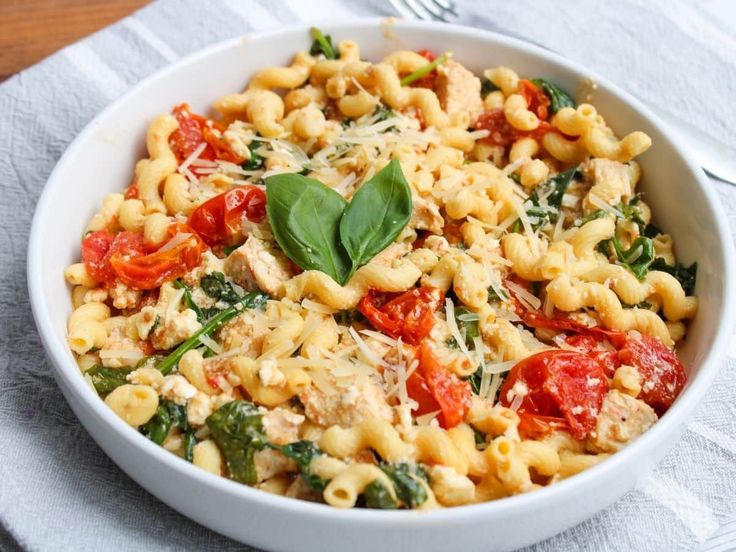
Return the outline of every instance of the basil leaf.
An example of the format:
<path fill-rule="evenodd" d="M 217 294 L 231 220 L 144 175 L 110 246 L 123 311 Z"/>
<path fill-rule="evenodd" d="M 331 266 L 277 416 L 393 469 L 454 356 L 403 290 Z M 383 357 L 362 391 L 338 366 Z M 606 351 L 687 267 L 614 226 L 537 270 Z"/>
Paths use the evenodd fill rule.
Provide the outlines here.
<path fill-rule="evenodd" d="M 544 79 L 539 78 L 531 80 L 531 82 L 540 87 L 550 99 L 550 110 L 551 114 L 555 114 L 560 109 L 564 107 L 575 107 L 575 102 L 569 93 L 558 86 Z"/>
<path fill-rule="evenodd" d="M 316 180 L 295 174 L 280 174 L 266 178 L 267 209 L 268 219 L 277 242 L 285 254 L 300 267 L 306 270 L 316 270 L 324 272 L 342 285 L 346 282 L 350 273 L 351 261 L 340 242 L 340 221 L 347 202 L 342 196 L 330 188 Z"/>
<path fill-rule="evenodd" d="M 346 208 L 339 226 L 339 231 L 342 244 L 352 260 L 350 275 L 393 242 L 409 221 L 412 211 L 412 200 L 411 191 L 405 179 L 398 161 L 394 159 L 371 179 L 360 187 Z"/>

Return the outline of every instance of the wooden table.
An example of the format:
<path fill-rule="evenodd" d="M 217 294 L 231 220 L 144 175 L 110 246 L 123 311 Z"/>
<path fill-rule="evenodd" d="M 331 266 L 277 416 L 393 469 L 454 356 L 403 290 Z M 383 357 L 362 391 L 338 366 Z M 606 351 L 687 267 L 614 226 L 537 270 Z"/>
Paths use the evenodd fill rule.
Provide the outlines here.
<path fill-rule="evenodd" d="M 0 82 L 17 72 L 41 60 L 59 49 L 124 17 L 148 3 L 150 0 L 0 0 Z"/>

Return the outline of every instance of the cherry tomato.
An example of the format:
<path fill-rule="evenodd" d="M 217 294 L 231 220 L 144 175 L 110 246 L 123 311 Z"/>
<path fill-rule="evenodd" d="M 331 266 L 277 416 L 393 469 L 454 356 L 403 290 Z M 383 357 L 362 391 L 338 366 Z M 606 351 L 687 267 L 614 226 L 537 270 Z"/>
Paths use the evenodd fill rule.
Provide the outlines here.
<path fill-rule="evenodd" d="M 407 391 L 410 397 L 419 404 L 416 415 L 420 415 L 439 410 L 438 419 L 441 426 L 447 429 L 456 426 L 462 421 L 470 406 L 472 392 L 469 384 L 463 381 L 438 362 L 431 349 L 426 343 L 422 343 L 417 352 L 418 366 L 407 381 Z"/>
<path fill-rule="evenodd" d="M 138 185 L 134 183 L 129 186 L 125 191 L 124 195 L 125 199 L 137 199 L 139 196 L 139 191 L 137 186 Z"/>
<path fill-rule="evenodd" d="M 519 92 L 524 98 L 527 104 L 529 110 L 536 114 L 539 119 L 543 121 L 546 121 L 548 117 L 548 109 L 551 103 L 550 99 L 542 89 L 529 80 L 523 79 L 519 81 Z"/>
<path fill-rule="evenodd" d="M 518 428 L 521 438 L 539 440 L 549 435 L 556 430 L 568 430 L 568 426 L 565 419 L 561 417 L 546 416 L 542 416 L 525 412 L 518 412 L 520 422 Z"/>
<path fill-rule="evenodd" d="M 583 439 L 595 428 L 598 414 L 601 408 L 603 399 L 609 388 L 604 370 L 599 362 L 581 353 L 559 350 L 550 350 L 537 353 L 520 361 L 511 370 L 500 391 L 500 403 L 508 407 L 514 400 L 515 396 L 514 388 L 518 384 L 525 393 L 517 412 L 564 419 L 572 436 L 577 439 Z"/>
<path fill-rule="evenodd" d="M 566 337 L 565 342 L 579 351 L 599 361 L 606 373 L 607 377 L 612 378 L 616 369 L 622 364 L 619 359 L 618 352 L 614 349 L 607 349 L 601 346 L 603 338 L 599 335 L 592 335 L 577 334 Z"/>
<path fill-rule="evenodd" d="M 165 282 L 178 278 L 199 265 L 204 245 L 197 235 L 184 225 L 176 224 L 171 226 L 172 240 L 179 234 L 184 233 L 190 234 L 187 238 L 168 248 L 167 247 L 171 240 L 157 251 L 152 253 L 140 255 L 131 255 L 121 251 L 114 252 L 110 257 L 110 263 L 118 279 L 131 288 L 144 290 L 158 288 Z"/>
<path fill-rule="evenodd" d="M 474 125 L 474 129 L 485 129 L 490 131 L 490 135 L 482 140 L 491 144 L 505 147 L 511 144 L 521 137 L 532 137 L 539 141 L 546 133 L 554 130 L 552 126 L 547 121 L 541 120 L 538 127 L 531 131 L 521 131 L 513 128 L 507 120 L 502 108 L 485 111 L 479 116 Z"/>
<path fill-rule="evenodd" d="M 684 368 L 679 360 L 675 351 L 665 346 L 656 338 L 642 334 L 636 331 L 631 331 L 627 334 L 625 344 L 618 353 L 618 357 L 621 363 L 635 367 L 642 377 L 644 384 L 640 393 L 639 397 L 661 415 L 669 408 L 682 390 L 686 382 L 687 378 Z"/>
<path fill-rule="evenodd" d="M 171 134 L 170 143 L 180 163 L 192 154 L 204 141 L 207 145 L 199 156 L 200 159 L 212 161 L 218 159 L 239 164 L 245 160 L 237 155 L 224 140 L 219 137 L 225 129 L 220 125 L 199 115 L 191 113 L 189 106 L 185 103 L 174 108 L 172 112 L 179 124 L 179 128 Z M 192 167 L 192 172 L 197 173 L 197 167 Z"/>
<path fill-rule="evenodd" d="M 260 222 L 265 218 L 266 195 L 261 189 L 254 186 L 246 185 L 233 188 L 212 198 L 196 208 L 189 217 L 189 224 L 209 246 L 227 243 L 228 239 L 241 231 L 243 215 L 252 222 Z"/>
<path fill-rule="evenodd" d="M 484 129 L 490 131 L 490 135 L 482 140 L 498 146 L 507 146 L 514 142 L 517 138 L 517 131 L 510 125 L 505 116 L 503 109 L 499 108 L 482 112 L 474 124 L 474 129 Z"/>
<path fill-rule="evenodd" d="M 82 259 L 88 272 L 92 278 L 101 283 L 112 283 L 117 276 L 110 262 L 111 257 L 115 254 L 129 256 L 137 256 L 145 253 L 145 246 L 142 234 L 127 231 L 121 232 L 116 235 L 106 231 L 99 231 L 88 234 L 84 239 L 82 245 Z"/>
<path fill-rule="evenodd" d="M 411 87 L 420 87 L 434 90 L 436 85 L 437 74 L 436 70 L 434 70 L 410 84 Z M 431 51 L 427 49 L 417 51 L 418 54 L 427 59 L 428 62 L 432 62 L 436 59 L 436 55 Z"/>
<path fill-rule="evenodd" d="M 434 313 L 444 302 L 444 292 L 436 288 L 423 286 L 406 292 L 379 306 L 380 295 L 372 290 L 361 300 L 358 306 L 358 310 L 365 315 L 374 327 L 395 338 L 401 337 L 406 343 L 416 345 L 429 334 L 434 324 Z"/>

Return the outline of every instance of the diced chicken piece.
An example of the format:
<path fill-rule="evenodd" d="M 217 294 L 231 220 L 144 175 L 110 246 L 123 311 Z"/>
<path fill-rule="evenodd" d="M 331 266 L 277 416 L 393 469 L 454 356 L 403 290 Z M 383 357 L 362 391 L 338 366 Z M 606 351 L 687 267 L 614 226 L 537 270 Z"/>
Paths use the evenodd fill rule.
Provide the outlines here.
<path fill-rule="evenodd" d="M 130 339 L 126 334 L 126 328 L 124 323 L 115 326 L 111 329 L 103 346 L 100 350 L 100 357 L 102 365 L 106 367 L 119 368 L 133 364 L 145 357 L 146 355 L 140 347 L 140 341 Z"/>
<path fill-rule="evenodd" d="M 187 401 L 197 395 L 197 389 L 187 381 L 187 379 L 183 376 L 177 374 L 165 376 L 160 386 L 159 392 L 162 397 L 169 399 L 180 405 L 185 405 Z"/>
<path fill-rule="evenodd" d="M 237 249 L 226 259 L 224 269 L 227 274 L 240 285 L 247 289 L 253 289 L 254 283 L 263 291 L 274 297 L 281 298 L 284 293 L 283 284 L 294 276 L 293 268 L 288 258 L 271 242 L 262 240 L 250 235 L 245 243 Z"/>
<path fill-rule="evenodd" d="M 118 309 L 133 309 L 139 306 L 142 296 L 142 291 L 129 288 L 129 287 L 120 281 L 116 281 L 114 285 L 109 288 L 108 292 L 113 301 L 113 306 Z"/>
<path fill-rule="evenodd" d="M 280 452 L 270 448 L 266 448 L 258 451 L 254 454 L 254 464 L 256 469 L 257 479 L 259 482 L 270 478 L 278 474 L 289 471 L 295 471 L 296 467 L 295 462 L 285 456 Z"/>
<path fill-rule="evenodd" d="M 159 322 L 151 334 L 151 342 L 154 347 L 159 350 L 165 350 L 170 349 L 189 338 L 201 328 L 201 324 L 198 322 L 196 314 L 192 309 L 186 309 L 180 312 L 176 311 L 169 314 L 164 313 L 159 315 Z M 144 307 L 143 312 L 152 307 Z M 145 312 L 144 316 L 150 313 Z"/>
<path fill-rule="evenodd" d="M 255 310 L 248 310 L 240 314 L 234 319 L 228 323 L 220 330 L 218 341 L 222 344 L 224 352 L 239 348 L 243 354 L 252 358 L 259 356 L 262 349 L 264 338 L 269 332 L 268 321 L 267 317 L 263 312 Z"/>
<path fill-rule="evenodd" d="M 442 234 L 442 230 L 444 225 L 444 220 L 437 205 L 431 201 L 418 196 L 414 196 L 413 201 L 413 209 L 410 221 L 409 226 L 416 229 L 427 230 L 435 234 Z"/>
<path fill-rule="evenodd" d="M 609 205 L 615 205 L 633 195 L 629 169 L 625 164 L 607 159 L 595 158 L 587 162 L 582 169 L 586 179 L 593 184 L 584 200 L 584 208 L 587 212 L 594 211 L 600 208 L 591 202 L 590 194 Z"/>
<path fill-rule="evenodd" d="M 210 251 L 205 251 L 202 255 L 200 265 L 183 276 L 182 279 L 186 284 L 193 288 L 198 287 L 201 279 L 203 276 L 211 274 L 214 272 L 223 272 L 224 261 L 216 256 Z"/>
<path fill-rule="evenodd" d="M 190 425 L 197 427 L 203 426 L 208 416 L 213 413 L 212 400 L 211 396 L 202 392 L 197 392 L 187 404 L 187 419 Z"/>
<path fill-rule="evenodd" d="M 306 500 L 316 502 L 322 499 L 321 493 L 320 493 L 315 490 L 305 481 L 303 477 L 296 477 L 286 491 L 285 496 L 302 500 Z"/>
<path fill-rule="evenodd" d="M 339 425 L 346 428 L 351 427 L 368 418 L 379 418 L 389 421 L 393 421 L 393 411 L 388 404 L 382 391 L 376 384 L 367 378 L 363 378 L 345 388 L 336 388 L 334 392 L 326 393 L 312 385 L 298 396 L 304 405 L 307 418 L 322 426 Z"/>
<path fill-rule="evenodd" d="M 286 409 L 278 407 L 264 414 L 263 419 L 263 424 L 268 440 L 273 443 L 281 445 L 291 443 L 299 440 L 299 429 L 301 425 L 305 420 L 305 416 L 294 413 Z"/>
<path fill-rule="evenodd" d="M 587 440 L 586 447 L 589 451 L 599 453 L 609 453 L 618 451 L 647 430 L 657 421 L 657 416 L 653 409 L 644 402 L 612 389 L 605 397 L 598 418 L 596 427 Z"/>
<path fill-rule="evenodd" d="M 436 91 L 443 108 L 451 117 L 454 113 L 465 112 L 469 115 L 469 125 L 474 122 L 484 109 L 481 94 L 481 82 L 472 72 L 453 60 L 448 60 L 437 68 L 438 75 Z"/>

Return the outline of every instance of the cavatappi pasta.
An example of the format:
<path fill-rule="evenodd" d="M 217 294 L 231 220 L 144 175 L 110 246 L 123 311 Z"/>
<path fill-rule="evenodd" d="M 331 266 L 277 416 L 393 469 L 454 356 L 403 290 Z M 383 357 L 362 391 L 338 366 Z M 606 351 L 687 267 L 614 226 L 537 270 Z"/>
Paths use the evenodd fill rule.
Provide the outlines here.
<path fill-rule="evenodd" d="M 637 130 L 619 138 L 592 104 L 577 104 L 564 90 L 543 79 L 527 80 L 506 66 L 486 68 L 480 79 L 449 54 L 399 51 L 372 62 L 361 60 L 359 45 L 347 39 L 335 44 L 315 30 L 311 52 L 298 52 L 288 66 L 263 68 L 244 90 L 217 99 L 213 119 L 195 115 L 185 103 L 153 120 L 147 135 L 147 156 L 135 165 L 133 185 L 105 198 L 86 228 L 80 261 L 66 269 L 74 309 L 68 324 L 68 341 L 84 376 L 113 411 L 148 438 L 205 470 L 270 492 L 341 507 L 436 509 L 498 499 L 553 484 L 600 462 L 641 435 L 669 408 L 686 381 L 674 348 L 696 312 L 695 268 L 678 265 L 672 238 L 652 224 L 652 213 L 637 188 L 643 176 L 635 158 L 651 147 L 649 136 Z"/>

